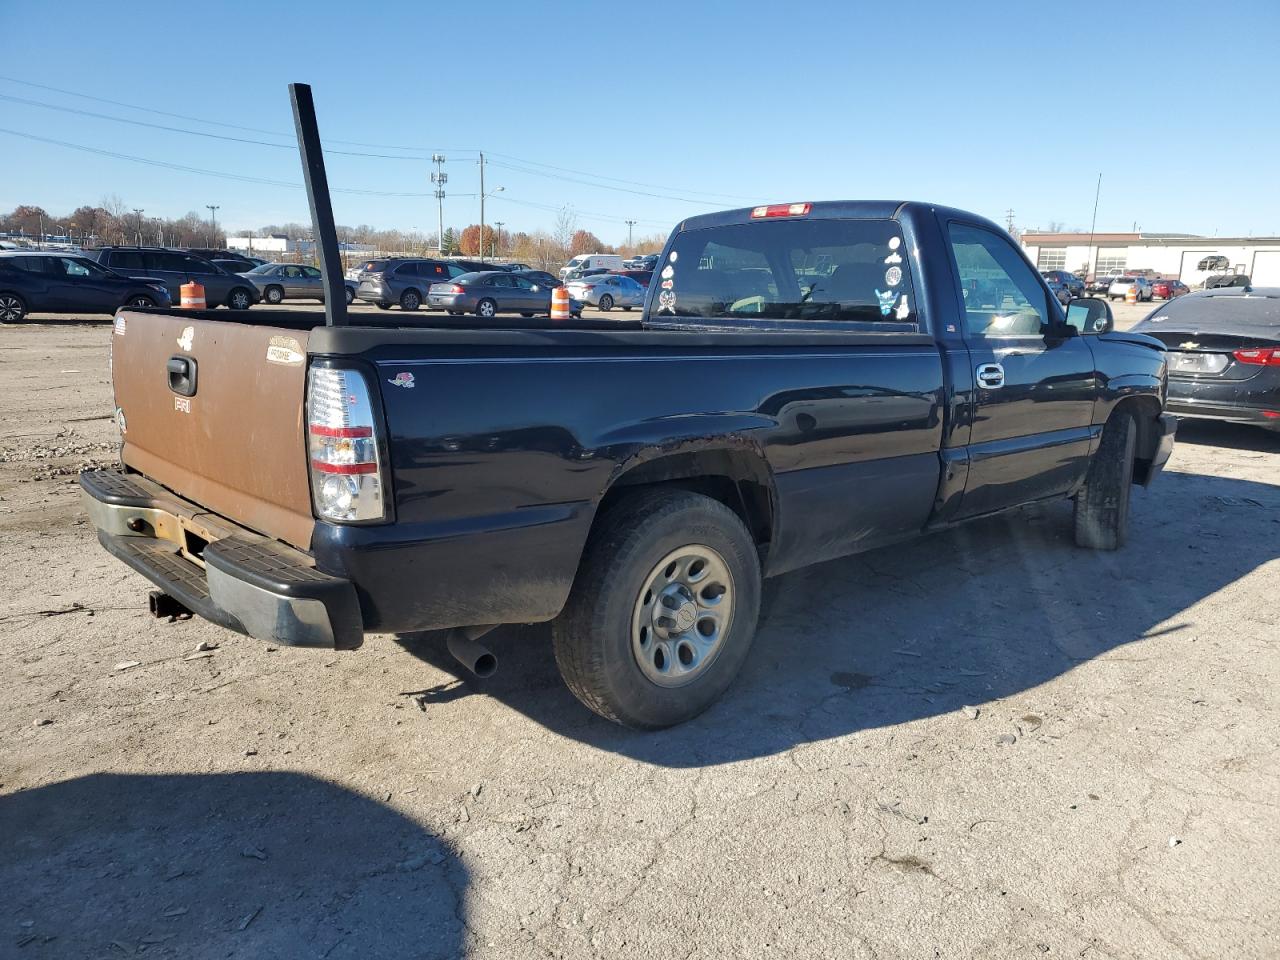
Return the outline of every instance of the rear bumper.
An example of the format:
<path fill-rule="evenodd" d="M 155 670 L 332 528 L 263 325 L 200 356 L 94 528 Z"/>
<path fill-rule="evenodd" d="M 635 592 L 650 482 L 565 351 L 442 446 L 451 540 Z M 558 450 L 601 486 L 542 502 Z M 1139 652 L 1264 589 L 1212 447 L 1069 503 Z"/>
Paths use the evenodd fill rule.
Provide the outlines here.
<path fill-rule="evenodd" d="M 217 624 L 265 641 L 298 646 L 355 649 L 363 641 L 363 626 L 356 592 L 350 581 L 320 572 L 308 554 L 215 517 L 141 476 L 118 470 L 89 471 L 79 476 L 84 506 L 104 548 L 198 615 Z"/>
<path fill-rule="evenodd" d="M 1165 409 L 1181 417 L 1210 419 L 1280 428 L 1280 383 L 1280 371 L 1267 367 L 1262 373 L 1244 380 L 1233 380 L 1218 378 L 1206 378 L 1197 380 L 1171 379 Z"/>
<path fill-rule="evenodd" d="M 1200 419 L 1208 419 L 1280 429 L 1280 418 L 1274 415 L 1280 412 L 1280 403 L 1274 408 L 1265 408 L 1197 401 L 1176 401 L 1170 398 L 1166 404 L 1166 409 L 1181 418 Z"/>
<path fill-rule="evenodd" d="M 397 299 L 390 288 L 384 283 L 376 283 L 365 281 L 355 285 L 355 298 L 369 302 L 379 302 L 388 303 L 393 302 Z"/>

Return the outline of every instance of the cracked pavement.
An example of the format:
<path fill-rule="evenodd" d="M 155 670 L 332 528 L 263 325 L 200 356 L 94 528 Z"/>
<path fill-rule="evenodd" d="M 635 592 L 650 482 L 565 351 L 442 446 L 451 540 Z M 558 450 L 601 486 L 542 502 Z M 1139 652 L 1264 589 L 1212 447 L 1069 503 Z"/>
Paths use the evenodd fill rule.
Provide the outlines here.
<path fill-rule="evenodd" d="M 146 616 L 147 583 L 99 549 L 80 516 L 73 470 L 112 449 L 106 324 L 43 323 L 0 330 L 0 546 L 10 586 L 0 603 L 0 889 L 0 957 L 314 957 L 905 958 L 1273 958 L 1280 955 L 1280 609 L 1280 438 L 1241 428 L 1185 424 L 1166 475 L 1135 495 L 1130 546 L 1112 555 L 1073 547 L 1068 504 L 1039 507 L 769 581 L 766 614 L 746 670 L 724 700 L 692 724 L 652 735 L 615 728 L 580 707 L 557 678 L 546 626 L 504 628 L 491 638 L 501 672 L 485 683 L 463 681 L 437 635 L 373 636 L 355 653 L 276 649 L 198 621 L 162 623 Z"/>

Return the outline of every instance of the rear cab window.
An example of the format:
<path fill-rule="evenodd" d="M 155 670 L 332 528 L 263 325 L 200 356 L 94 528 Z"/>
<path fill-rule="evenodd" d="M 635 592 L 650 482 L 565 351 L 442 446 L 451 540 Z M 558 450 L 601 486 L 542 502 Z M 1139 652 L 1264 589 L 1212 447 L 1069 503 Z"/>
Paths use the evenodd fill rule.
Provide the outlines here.
<path fill-rule="evenodd" d="M 916 302 L 904 240 L 898 222 L 885 219 L 786 219 L 724 225 L 688 230 L 677 234 L 658 274 L 659 285 L 651 313 L 658 318 L 691 318 L 751 322 L 760 320 L 805 323 L 830 323 L 882 331 L 917 332 Z"/>

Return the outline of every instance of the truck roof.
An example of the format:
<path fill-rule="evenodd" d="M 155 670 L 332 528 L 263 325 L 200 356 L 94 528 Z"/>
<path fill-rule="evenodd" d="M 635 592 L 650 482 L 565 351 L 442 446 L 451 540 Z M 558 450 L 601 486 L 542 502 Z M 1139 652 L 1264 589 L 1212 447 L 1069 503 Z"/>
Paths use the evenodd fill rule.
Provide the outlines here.
<path fill-rule="evenodd" d="M 934 211 L 944 216 L 953 216 L 981 224 L 999 232 L 1004 229 L 985 217 L 942 205 L 919 201 L 854 200 L 812 201 L 805 217 L 813 219 L 901 219 L 904 213 Z M 760 207 L 754 206 L 699 215 L 685 219 L 677 225 L 676 230 L 681 231 L 752 222 L 752 213 Z"/>

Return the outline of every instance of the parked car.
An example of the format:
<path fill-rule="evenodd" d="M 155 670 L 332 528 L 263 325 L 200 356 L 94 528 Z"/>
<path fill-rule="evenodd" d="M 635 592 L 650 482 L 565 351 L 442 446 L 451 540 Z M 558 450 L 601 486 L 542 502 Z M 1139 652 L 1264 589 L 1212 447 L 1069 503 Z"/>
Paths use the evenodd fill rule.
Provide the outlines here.
<path fill-rule="evenodd" d="M 260 293 L 263 301 L 273 305 L 281 303 L 286 299 L 316 299 L 322 302 L 325 298 L 323 276 L 320 270 L 310 265 L 279 263 L 269 263 L 253 269 L 244 274 L 245 278 L 253 282 Z M 344 278 L 345 297 L 348 304 L 354 302 L 357 285 L 355 281 Z"/>
<path fill-rule="evenodd" d="M 603 311 L 608 311 L 617 305 L 627 312 L 635 307 L 643 306 L 646 293 L 645 287 L 629 277 L 611 273 L 607 273 L 583 279 L 571 281 L 566 284 L 571 297 L 597 307 Z"/>
<path fill-rule="evenodd" d="M 1095 279 L 1087 282 L 1085 286 L 1085 296 L 1106 296 L 1111 285 L 1117 278 L 1111 275 L 1096 276 Z"/>
<path fill-rule="evenodd" d="M 231 250 L 217 250 L 205 248 L 186 248 L 184 252 L 194 255 L 213 262 L 223 261 L 232 262 L 237 262 L 244 265 L 243 269 L 229 271 L 236 273 L 242 273 L 267 261 L 257 257 L 251 257 Z"/>
<path fill-rule="evenodd" d="M 432 284 L 466 273 L 456 264 L 433 259 L 413 258 L 386 258 L 367 261 L 358 275 L 355 296 L 362 300 L 375 303 L 380 309 L 388 309 L 395 303 L 407 312 L 417 310 L 426 299 L 427 292 Z"/>
<path fill-rule="evenodd" d="M 1248 287 L 1250 283 L 1250 276 L 1242 274 L 1222 274 L 1209 277 L 1204 281 L 1203 288 L 1207 290 L 1236 287 Z"/>
<path fill-rule="evenodd" d="M 1152 285 L 1145 277 L 1129 276 L 1115 278 L 1107 291 L 1108 300 L 1124 299 L 1132 292 L 1136 297 L 1138 301 L 1151 301 L 1153 297 Z"/>
<path fill-rule="evenodd" d="M 565 273 L 562 271 L 562 281 L 567 283 L 589 277 L 602 275 L 612 272 L 608 268 L 598 267 L 597 268 L 577 269 Z"/>
<path fill-rule="evenodd" d="M 1190 288 L 1180 280 L 1174 279 L 1161 278 L 1152 282 L 1152 292 L 1154 297 L 1167 300 L 1190 293 Z"/>
<path fill-rule="evenodd" d="M 621 256 L 614 254 L 595 254 L 583 254 L 573 257 L 558 273 L 563 280 L 589 275 L 588 271 L 594 271 L 599 270 L 606 271 L 623 269 L 623 261 Z"/>
<path fill-rule="evenodd" d="M 633 269 L 625 269 L 620 271 L 612 271 L 621 276 L 626 276 L 640 284 L 643 287 L 647 288 L 651 281 L 653 273 L 653 270 Z"/>
<path fill-rule="evenodd" d="M 120 306 L 145 307 L 169 307 L 171 299 L 163 280 L 122 276 L 81 255 L 6 250 L 0 253 L 0 323 L 18 323 L 29 313 L 67 312 L 80 313 L 114 313 Z"/>
<path fill-rule="evenodd" d="M 760 207 L 685 218 L 669 239 L 662 260 L 672 282 L 641 319 L 548 322 L 535 330 L 358 326 L 286 326 L 212 321 L 176 312 L 125 312 L 129 334 L 114 338 L 114 396 L 128 423 L 118 468 L 81 475 L 87 510 L 102 545 L 156 585 L 158 611 L 187 610 L 268 642 L 352 649 L 366 633 L 448 629 L 447 646 L 464 664 L 487 674 L 497 661 L 480 639 L 492 624 L 550 621 L 555 658 L 569 687 L 585 705 L 611 720 L 643 728 L 667 727 L 700 713 L 724 693 L 750 656 L 764 578 L 1033 503 L 1074 499 L 1074 538 L 1080 546 L 1112 550 L 1125 543 L 1131 486 L 1150 484 L 1170 456 L 1176 421 L 1162 411 L 1167 355 L 1158 339 L 1113 329 L 1109 303 L 1077 299 L 1064 316 L 1031 262 L 1001 227 L 976 215 L 923 203 L 833 202 Z M 173 343 L 182 335 L 199 366 L 199 416 L 149 414 L 175 403 Z M 815 249 L 826 255 L 821 274 L 798 269 Z M 963 304 L 924 291 L 975 290 Z M 1138 515 L 1143 523 L 1162 522 L 1155 508 Z M 955 612 L 938 609 L 939 630 Z"/>
<path fill-rule="evenodd" d="M 1193 292 L 1166 302 L 1132 329 L 1164 342 L 1168 350 L 1169 380 L 1167 409 L 1180 417 L 1203 418 L 1250 424 L 1280 432 L 1280 288 L 1226 288 Z"/>
<path fill-rule="evenodd" d="M 492 271 L 506 268 L 499 265 L 480 260 L 471 259 L 451 258 L 445 262 L 455 270 L 454 276 L 459 276 L 466 273 Z"/>
<path fill-rule="evenodd" d="M 485 271 L 465 274 L 450 281 L 433 284 L 427 296 L 427 305 L 432 309 L 444 310 L 453 315 L 472 313 L 483 318 L 491 318 L 500 313 L 519 313 L 526 317 L 550 313 L 552 288 L 535 282 L 522 275 L 504 271 Z M 570 315 L 580 316 L 583 303 L 570 300 Z"/>
<path fill-rule="evenodd" d="M 227 272 L 203 258 L 177 250 L 157 247 L 117 246 L 105 246 L 85 251 L 85 255 L 115 272 L 128 275 L 143 275 L 164 281 L 173 302 L 180 302 L 181 286 L 188 281 L 195 281 L 203 285 L 207 307 L 211 309 L 223 305 L 233 309 L 247 309 L 259 301 L 260 296 L 253 283 L 236 274 Z"/>
<path fill-rule="evenodd" d="M 229 273 L 242 274 L 249 272 L 259 265 L 247 260 L 235 260 L 213 259 L 210 262 Z"/>
<path fill-rule="evenodd" d="M 1085 282 L 1082 278 L 1072 273 L 1062 270 L 1041 271 L 1040 273 L 1047 281 L 1052 280 L 1056 281 L 1068 290 L 1070 298 L 1086 296 Z"/>
<path fill-rule="evenodd" d="M 1060 304 L 1065 306 L 1073 299 L 1071 291 L 1066 284 L 1055 278 L 1045 277 L 1045 282 Z"/>
<path fill-rule="evenodd" d="M 657 260 L 657 254 L 651 255 L 641 255 L 625 260 L 623 265 L 625 269 L 634 270 L 646 270 L 651 271 L 656 268 Z"/>

